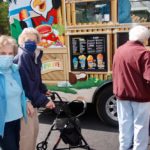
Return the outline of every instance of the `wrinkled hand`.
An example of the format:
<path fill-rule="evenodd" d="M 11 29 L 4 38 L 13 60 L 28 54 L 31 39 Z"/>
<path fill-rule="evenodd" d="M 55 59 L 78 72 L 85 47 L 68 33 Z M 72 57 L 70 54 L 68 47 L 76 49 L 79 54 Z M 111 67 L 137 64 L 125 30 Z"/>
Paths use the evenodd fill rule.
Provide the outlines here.
<path fill-rule="evenodd" d="M 33 117 L 34 113 L 35 113 L 33 105 L 32 106 L 31 102 L 28 101 L 27 104 L 27 110 L 28 116 Z"/>
<path fill-rule="evenodd" d="M 50 109 L 54 109 L 55 107 L 55 106 L 54 102 L 50 101 L 46 104 L 46 108 Z"/>
<path fill-rule="evenodd" d="M 46 93 L 46 96 L 51 96 L 52 94 L 52 93 L 49 89 Z"/>

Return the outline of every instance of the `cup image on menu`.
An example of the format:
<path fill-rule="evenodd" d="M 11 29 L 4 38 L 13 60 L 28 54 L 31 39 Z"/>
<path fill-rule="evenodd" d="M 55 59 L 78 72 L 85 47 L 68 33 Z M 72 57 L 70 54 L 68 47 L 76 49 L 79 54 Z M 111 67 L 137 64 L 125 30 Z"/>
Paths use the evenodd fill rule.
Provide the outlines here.
<path fill-rule="evenodd" d="M 85 62 L 86 59 L 86 56 L 84 55 L 80 55 L 79 57 L 79 61 L 82 69 L 85 69 L 86 60 Z"/>
<path fill-rule="evenodd" d="M 89 55 L 87 58 L 88 65 L 88 69 L 92 69 L 93 67 L 93 60 L 94 60 L 92 55 Z"/>
<path fill-rule="evenodd" d="M 78 67 L 78 59 L 79 58 L 75 57 L 73 59 L 73 65 L 74 69 L 77 69 Z"/>
<path fill-rule="evenodd" d="M 97 65 L 99 69 L 103 69 L 104 67 L 103 58 L 103 54 L 99 53 L 97 56 Z"/>

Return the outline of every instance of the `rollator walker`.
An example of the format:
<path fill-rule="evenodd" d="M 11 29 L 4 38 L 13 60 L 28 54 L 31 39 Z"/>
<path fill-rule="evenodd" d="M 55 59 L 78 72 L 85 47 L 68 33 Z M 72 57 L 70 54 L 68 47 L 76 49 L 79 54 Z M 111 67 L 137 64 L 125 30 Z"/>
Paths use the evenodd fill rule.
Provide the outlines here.
<path fill-rule="evenodd" d="M 84 114 L 87 106 L 85 101 L 81 100 L 74 100 L 70 102 L 64 102 L 57 92 L 53 92 L 51 96 L 51 98 L 55 103 L 56 107 L 54 110 L 55 114 L 56 112 L 56 117 L 45 139 L 45 140 L 37 144 L 37 150 L 47 150 L 48 148 L 48 140 L 52 132 L 57 130 L 60 131 L 60 135 L 59 135 L 58 139 L 52 149 L 53 150 L 65 150 L 76 149 L 80 148 L 83 149 L 92 150 L 82 135 L 81 130 L 80 123 L 78 118 Z M 81 112 L 76 115 L 73 115 L 73 114 L 70 107 L 74 102 L 81 103 L 82 103 L 83 108 Z M 58 148 L 59 145 L 61 140 L 65 143 L 66 147 L 60 148 Z"/>

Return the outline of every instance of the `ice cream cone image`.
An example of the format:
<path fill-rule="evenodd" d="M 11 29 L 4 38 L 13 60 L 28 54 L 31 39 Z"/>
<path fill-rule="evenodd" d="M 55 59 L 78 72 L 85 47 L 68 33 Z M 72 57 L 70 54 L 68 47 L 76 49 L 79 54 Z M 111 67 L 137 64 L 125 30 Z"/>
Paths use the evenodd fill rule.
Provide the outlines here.
<path fill-rule="evenodd" d="M 79 61 L 82 69 L 85 69 L 85 66 L 86 62 L 85 64 L 86 56 L 84 55 L 80 55 L 79 58 L 80 61 Z"/>
<path fill-rule="evenodd" d="M 22 24 L 24 22 L 26 23 L 27 27 L 33 27 L 32 21 L 30 15 L 30 14 L 26 9 L 22 9 L 19 13 L 19 17 L 20 21 L 24 21 L 22 22 L 20 23 Z"/>
<path fill-rule="evenodd" d="M 104 67 L 103 62 L 103 55 L 101 53 L 97 55 L 97 65 L 99 69 L 103 68 Z"/>
<path fill-rule="evenodd" d="M 91 55 L 90 54 L 87 58 L 88 66 L 89 69 L 92 69 L 93 67 L 93 56 Z"/>

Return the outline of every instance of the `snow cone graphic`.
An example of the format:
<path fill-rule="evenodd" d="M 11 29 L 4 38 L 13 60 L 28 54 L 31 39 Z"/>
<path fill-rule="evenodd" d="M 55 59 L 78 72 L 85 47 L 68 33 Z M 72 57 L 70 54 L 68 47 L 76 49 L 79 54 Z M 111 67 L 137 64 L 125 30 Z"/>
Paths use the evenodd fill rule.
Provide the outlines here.
<path fill-rule="evenodd" d="M 78 59 L 79 58 L 75 57 L 73 59 L 73 65 L 74 69 L 77 69 L 78 67 Z"/>
<path fill-rule="evenodd" d="M 97 55 L 97 65 L 99 69 L 103 67 L 103 55 L 101 53 Z"/>
<path fill-rule="evenodd" d="M 84 55 L 80 55 L 79 58 L 80 61 L 79 61 L 81 65 L 81 68 L 84 69 L 85 69 L 85 63 L 86 65 L 85 59 L 86 61 L 86 56 Z"/>
<path fill-rule="evenodd" d="M 92 69 L 93 67 L 93 56 L 91 55 L 90 54 L 87 58 L 88 66 L 89 69 Z"/>

